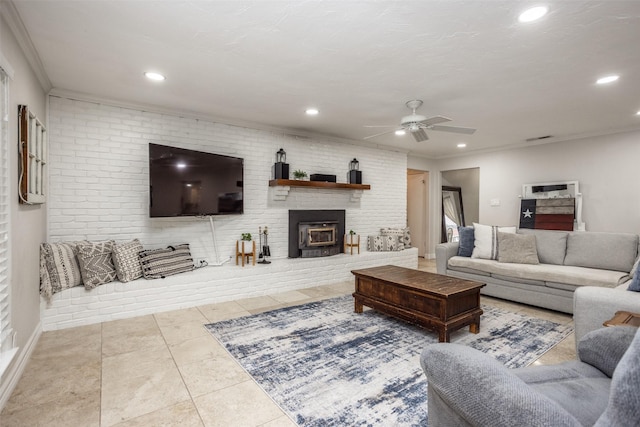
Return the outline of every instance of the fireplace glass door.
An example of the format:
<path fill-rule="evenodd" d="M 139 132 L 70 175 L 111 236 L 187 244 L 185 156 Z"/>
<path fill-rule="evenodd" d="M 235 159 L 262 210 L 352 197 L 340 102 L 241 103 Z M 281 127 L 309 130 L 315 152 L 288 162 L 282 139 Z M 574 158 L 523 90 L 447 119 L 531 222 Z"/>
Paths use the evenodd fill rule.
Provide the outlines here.
<path fill-rule="evenodd" d="M 307 232 L 308 232 L 308 246 L 321 246 L 334 245 L 336 242 L 336 232 L 335 227 L 323 227 L 321 228 L 309 228 Z"/>

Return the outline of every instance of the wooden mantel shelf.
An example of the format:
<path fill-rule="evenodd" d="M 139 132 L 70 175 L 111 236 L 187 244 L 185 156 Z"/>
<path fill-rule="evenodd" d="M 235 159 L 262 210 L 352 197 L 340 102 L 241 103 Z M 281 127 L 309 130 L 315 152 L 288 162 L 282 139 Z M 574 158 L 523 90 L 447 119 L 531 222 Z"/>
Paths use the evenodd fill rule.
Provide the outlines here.
<path fill-rule="evenodd" d="M 307 188 L 330 189 L 341 189 L 352 190 L 351 199 L 353 201 L 359 201 L 364 190 L 370 190 L 370 185 L 366 184 L 354 184 L 312 181 L 296 180 L 282 179 L 269 180 L 269 187 L 275 187 L 273 194 L 273 200 L 285 201 L 292 187 Z"/>
<path fill-rule="evenodd" d="M 276 186 L 304 187 L 325 188 L 347 189 L 358 190 L 369 190 L 371 185 L 365 184 L 357 184 L 337 183 L 331 182 L 311 181 L 297 180 L 279 179 L 269 180 L 269 186 L 273 187 Z"/>

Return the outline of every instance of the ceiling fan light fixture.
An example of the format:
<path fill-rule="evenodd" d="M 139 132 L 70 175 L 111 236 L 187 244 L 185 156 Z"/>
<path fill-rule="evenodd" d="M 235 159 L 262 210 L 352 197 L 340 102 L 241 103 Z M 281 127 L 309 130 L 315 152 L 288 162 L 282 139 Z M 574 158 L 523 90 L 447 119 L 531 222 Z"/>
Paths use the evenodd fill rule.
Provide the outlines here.
<path fill-rule="evenodd" d="M 619 75 L 611 75 L 603 77 L 602 77 L 597 80 L 596 83 L 600 85 L 605 84 L 611 83 L 616 81 L 619 79 Z"/>
<path fill-rule="evenodd" d="M 155 81 L 163 81 L 167 78 L 165 76 L 159 73 L 155 72 L 145 72 L 144 75 L 149 79 Z"/>
<path fill-rule="evenodd" d="M 521 13 L 518 18 L 518 21 L 522 23 L 526 23 L 535 21 L 543 17 L 548 12 L 548 8 L 545 6 L 537 6 L 528 9 Z"/>

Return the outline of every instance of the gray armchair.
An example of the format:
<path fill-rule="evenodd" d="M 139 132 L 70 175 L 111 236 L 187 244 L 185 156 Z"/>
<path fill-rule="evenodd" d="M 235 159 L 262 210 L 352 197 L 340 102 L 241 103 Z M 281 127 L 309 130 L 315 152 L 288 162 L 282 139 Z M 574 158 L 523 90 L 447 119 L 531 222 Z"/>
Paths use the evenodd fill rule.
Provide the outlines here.
<path fill-rule="evenodd" d="M 634 327 L 621 326 L 599 329 L 586 334 L 580 341 L 578 347 L 579 360 L 554 365 L 509 369 L 487 354 L 465 346 L 445 343 L 429 345 L 421 354 L 421 364 L 428 380 L 428 420 L 431 427 L 488 426 L 494 427 L 559 426 L 573 426 L 624 427 L 640 425 L 640 332 Z"/>

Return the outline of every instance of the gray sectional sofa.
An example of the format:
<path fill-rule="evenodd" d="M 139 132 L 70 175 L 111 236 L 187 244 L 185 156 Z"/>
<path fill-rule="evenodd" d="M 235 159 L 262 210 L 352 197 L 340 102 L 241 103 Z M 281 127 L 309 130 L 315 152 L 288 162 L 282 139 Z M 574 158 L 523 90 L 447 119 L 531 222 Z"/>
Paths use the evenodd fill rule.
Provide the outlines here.
<path fill-rule="evenodd" d="M 574 313 L 574 290 L 583 287 L 606 289 L 615 289 L 615 293 L 603 291 L 605 295 L 617 294 L 616 300 L 629 300 L 625 307 L 633 306 L 640 312 L 640 293 L 625 291 L 632 276 L 632 269 L 640 251 L 640 239 L 636 234 L 589 232 L 568 232 L 521 229 L 516 233 L 534 235 L 539 264 L 524 264 L 500 262 L 496 260 L 458 256 L 458 243 L 444 243 L 436 246 L 437 273 L 486 283 L 481 292 L 486 295 L 528 304 L 568 313 Z M 600 318 L 606 314 L 602 313 L 595 321 L 587 315 L 583 322 L 585 332 L 592 329 L 594 322 L 602 324 Z M 587 298 L 589 304 L 595 304 L 592 298 Z"/>

